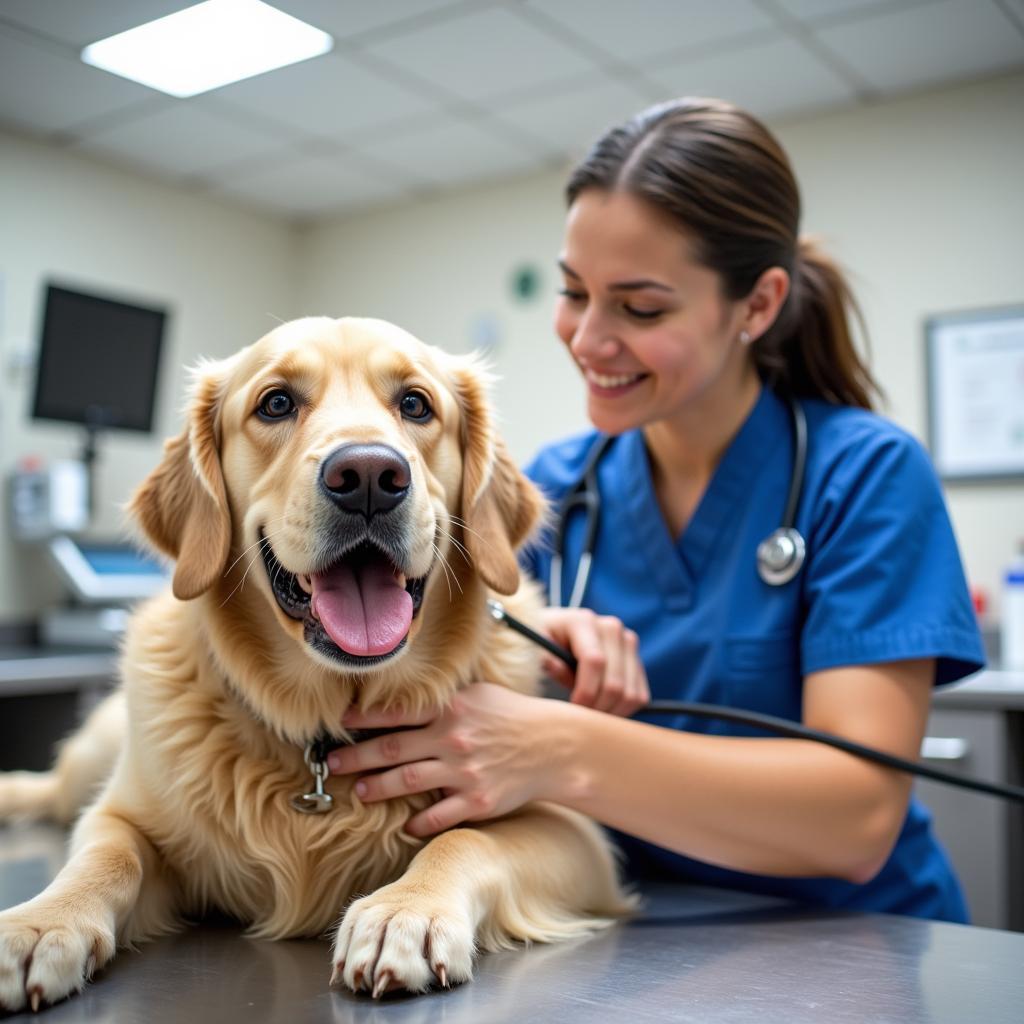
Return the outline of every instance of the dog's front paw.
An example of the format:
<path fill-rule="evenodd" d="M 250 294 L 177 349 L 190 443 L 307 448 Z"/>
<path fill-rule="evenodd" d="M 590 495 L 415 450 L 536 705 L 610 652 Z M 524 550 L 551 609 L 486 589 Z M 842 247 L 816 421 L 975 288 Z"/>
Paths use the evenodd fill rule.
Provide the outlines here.
<path fill-rule="evenodd" d="M 34 901 L 0 913 L 0 1007 L 12 1011 L 22 1010 L 27 1005 L 37 1011 L 42 1004 L 54 1003 L 81 989 L 97 967 L 103 966 L 112 956 L 115 948 L 113 919 L 106 920 L 67 906 L 34 905 Z"/>
<path fill-rule="evenodd" d="M 444 905 L 437 899 L 396 882 L 356 901 L 348 909 L 338 929 L 334 945 L 332 985 L 342 982 L 353 991 L 369 990 L 375 998 L 389 991 L 402 989 L 412 992 L 424 992 L 436 981 L 444 987 L 471 980 L 474 948 L 474 930 L 468 907 Z"/>

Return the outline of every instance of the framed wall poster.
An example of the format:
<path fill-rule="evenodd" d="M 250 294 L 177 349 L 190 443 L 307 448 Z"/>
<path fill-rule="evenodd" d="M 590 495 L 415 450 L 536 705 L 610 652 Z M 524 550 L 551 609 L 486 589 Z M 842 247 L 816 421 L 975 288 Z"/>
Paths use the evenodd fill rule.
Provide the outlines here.
<path fill-rule="evenodd" d="M 1024 306 L 931 316 L 926 320 L 925 329 L 928 376 L 928 425 L 931 456 L 941 479 L 951 481 L 1024 477 Z"/>

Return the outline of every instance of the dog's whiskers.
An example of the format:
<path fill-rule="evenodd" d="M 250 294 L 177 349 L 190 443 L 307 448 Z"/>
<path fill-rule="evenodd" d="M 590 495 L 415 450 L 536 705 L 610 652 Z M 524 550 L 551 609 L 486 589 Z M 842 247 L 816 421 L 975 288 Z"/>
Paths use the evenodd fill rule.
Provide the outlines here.
<path fill-rule="evenodd" d="M 241 552 L 240 554 L 225 571 L 223 575 L 226 577 L 237 564 L 252 548 L 267 542 L 271 535 L 266 532 L 267 528 L 270 524 L 279 522 L 287 518 L 287 512 L 268 522 L 264 527 L 264 537 L 260 538 Z M 274 531 L 273 535 L 277 537 L 283 530 Z"/>
<path fill-rule="evenodd" d="M 432 546 L 445 572 L 448 583 L 449 595 L 449 600 L 453 600 L 453 593 L 451 587 L 451 581 L 454 580 L 456 586 L 459 590 L 461 595 L 463 591 L 456 575 L 451 569 L 447 560 L 436 543 L 432 542 Z"/>
<path fill-rule="evenodd" d="M 264 549 L 269 549 L 270 541 L 271 537 L 280 534 L 284 530 L 279 530 L 268 535 L 265 535 L 245 550 L 233 564 L 237 564 L 238 560 L 255 547 L 259 549 L 251 558 L 240 581 L 220 606 L 222 608 L 243 588 L 249 573 Z"/>
<path fill-rule="evenodd" d="M 465 532 L 474 534 L 486 546 L 491 547 L 493 545 L 483 537 L 483 535 L 469 527 L 465 520 L 456 515 L 452 514 L 449 517 L 451 521 L 462 528 Z"/>
<path fill-rule="evenodd" d="M 444 536 L 446 536 L 450 543 L 455 546 L 462 556 L 467 565 L 471 566 L 472 564 L 470 554 L 468 550 L 461 542 L 456 539 L 450 531 L 444 531 Z"/>
<path fill-rule="evenodd" d="M 220 606 L 222 609 L 243 586 L 252 567 L 260 556 L 260 552 L 256 552 L 252 557 L 240 581 Z M 261 545 L 270 542 L 265 538 L 258 542 Z"/>
<path fill-rule="evenodd" d="M 277 530 L 263 536 L 245 549 L 225 572 L 225 578 L 243 557 L 254 548 L 260 549 L 252 557 L 240 581 L 220 605 L 221 609 L 242 589 L 252 567 L 262 550 L 269 546 L 271 537 L 279 535 L 284 530 Z M 279 522 L 287 517 L 282 515 L 269 522 Z"/>

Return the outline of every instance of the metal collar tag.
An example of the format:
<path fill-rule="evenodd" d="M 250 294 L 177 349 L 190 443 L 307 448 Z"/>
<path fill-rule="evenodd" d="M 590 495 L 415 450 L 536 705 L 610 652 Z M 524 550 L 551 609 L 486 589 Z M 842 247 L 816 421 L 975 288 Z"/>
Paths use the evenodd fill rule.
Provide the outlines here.
<path fill-rule="evenodd" d="M 329 769 L 326 761 L 322 759 L 322 753 L 314 752 L 315 743 L 311 743 L 306 748 L 304 754 L 304 760 L 314 776 L 314 786 L 313 791 L 292 797 L 290 801 L 291 806 L 297 811 L 308 814 L 322 814 L 331 810 L 334 802 L 332 795 L 325 791 L 324 784 L 329 774 Z"/>

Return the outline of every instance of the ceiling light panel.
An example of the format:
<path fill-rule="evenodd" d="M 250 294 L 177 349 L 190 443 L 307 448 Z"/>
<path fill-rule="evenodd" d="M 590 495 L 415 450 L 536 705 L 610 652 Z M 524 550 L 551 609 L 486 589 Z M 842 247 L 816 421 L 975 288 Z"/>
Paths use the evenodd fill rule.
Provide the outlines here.
<path fill-rule="evenodd" d="M 191 96 L 326 53 L 334 46 L 330 35 L 258 0 L 210 0 L 86 46 L 81 55 L 84 62 L 180 98 Z"/>

